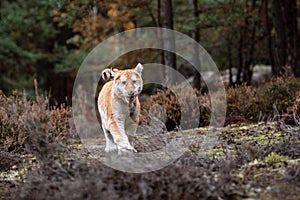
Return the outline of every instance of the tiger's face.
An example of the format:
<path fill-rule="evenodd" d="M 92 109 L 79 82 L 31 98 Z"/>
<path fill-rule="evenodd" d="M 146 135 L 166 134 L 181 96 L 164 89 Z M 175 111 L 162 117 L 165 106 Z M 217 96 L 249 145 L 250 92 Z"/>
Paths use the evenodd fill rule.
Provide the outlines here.
<path fill-rule="evenodd" d="M 142 69 L 143 71 L 143 66 L 139 63 L 134 69 L 122 70 L 113 69 L 109 69 L 106 74 L 102 73 L 102 76 L 110 77 L 114 82 L 114 89 L 118 97 L 122 99 L 127 103 L 130 103 L 135 102 L 136 98 L 141 92 L 143 88 L 143 81 L 141 75 Z"/>

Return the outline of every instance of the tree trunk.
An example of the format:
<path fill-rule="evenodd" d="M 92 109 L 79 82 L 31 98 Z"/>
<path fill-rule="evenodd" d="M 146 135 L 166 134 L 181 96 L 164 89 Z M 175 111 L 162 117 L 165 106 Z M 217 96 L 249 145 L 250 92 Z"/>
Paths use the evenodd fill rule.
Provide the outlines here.
<path fill-rule="evenodd" d="M 235 84 L 238 85 L 240 85 L 242 83 L 241 80 L 241 74 L 243 70 L 244 63 L 243 52 L 243 44 L 244 42 L 243 37 L 244 33 L 243 35 L 243 29 L 240 34 L 239 42 L 238 51 L 238 61 L 239 59 L 237 72 Z"/>
<path fill-rule="evenodd" d="M 199 43 L 200 39 L 200 34 L 199 30 L 197 26 L 198 16 L 199 16 L 198 1 L 196 0 L 192 0 L 193 13 L 194 29 L 194 30 L 192 34 L 193 39 L 198 43 Z M 195 44 L 193 48 L 193 58 L 194 65 L 196 65 L 199 69 L 201 62 L 200 64 L 199 51 L 198 45 L 199 44 Z M 200 90 L 201 86 L 200 74 L 198 70 L 196 69 L 195 69 L 193 85 L 195 89 Z"/>
<path fill-rule="evenodd" d="M 300 75 L 299 72 L 297 60 L 298 50 L 298 40 L 297 17 L 297 4 L 296 0 L 272 0 L 272 5 L 273 23 L 275 31 L 275 51 L 274 55 L 275 65 L 273 68 L 273 75 L 279 76 L 281 72 L 285 72 L 283 67 L 287 66 L 291 67 L 292 70 L 295 75 L 298 76 Z"/>
<path fill-rule="evenodd" d="M 273 49 L 272 38 L 271 31 L 272 27 L 269 20 L 269 8 L 268 10 L 269 1 L 267 0 L 263 0 L 262 4 L 263 4 L 265 27 L 266 25 L 267 36 L 268 52 L 269 57 L 271 66 L 272 66 L 272 70 L 275 65 Z M 272 71 L 274 71 L 273 69 Z"/>
<path fill-rule="evenodd" d="M 156 4 L 157 8 L 156 14 L 157 22 L 157 27 L 162 27 L 161 18 L 161 0 L 157 0 L 157 6 Z M 161 51 L 160 56 L 160 62 L 161 64 L 165 64 L 164 57 L 164 51 Z"/>
<path fill-rule="evenodd" d="M 232 56 L 231 43 L 231 39 L 229 37 L 227 40 L 227 57 L 228 61 L 229 73 L 229 85 L 232 86 L 233 86 L 233 78 L 232 69 L 233 67 Z"/>
<path fill-rule="evenodd" d="M 173 29 L 173 20 L 172 1 L 170 0 L 162 0 L 162 2 L 161 6 L 163 13 L 163 26 L 164 28 Z M 176 69 L 176 55 L 173 53 L 169 51 L 165 51 L 164 53 L 164 57 L 165 65 L 166 65 L 174 69 Z M 174 35 L 170 34 L 171 35 L 164 35 L 163 37 L 164 49 L 175 50 L 175 40 Z M 168 77 L 166 73 L 165 76 L 167 79 L 171 77 Z"/>
<path fill-rule="evenodd" d="M 248 31 L 246 32 L 251 32 L 251 35 L 248 35 L 248 38 L 247 53 L 245 61 L 245 65 L 243 73 L 243 82 L 247 83 L 247 85 L 251 85 L 252 78 L 253 72 L 253 68 L 251 68 L 251 65 L 253 65 L 253 57 L 255 50 L 256 40 L 255 42 L 256 34 L 256 28 L 255 24 L 251 24 L 249 23 L 250 17 L 248 17 L 249 15 L 245 18 L 245 22 L 247 25 Z M 250 13 L 254 13 L 254 12 L 256 8 L 256 0 L 252 0 L 251 10 L 247 9 Z"/>

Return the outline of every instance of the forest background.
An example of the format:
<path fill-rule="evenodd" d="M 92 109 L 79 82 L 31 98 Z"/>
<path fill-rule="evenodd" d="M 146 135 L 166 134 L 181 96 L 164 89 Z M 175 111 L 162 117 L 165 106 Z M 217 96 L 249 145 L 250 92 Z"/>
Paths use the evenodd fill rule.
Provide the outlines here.
<path fill-rule="evenodd" d="M 130 1 L 122 0 L 103 0 L 99 1 L 85 0 L 1 0 L 0 7 L 0 88 L 8 95 L 14 90 L 25 90 L 29 95 L 34 96 L 34 82 L 36 78 L 40 90 L 50 94 L 52 103 L 57 104 L 66 103 L 70 105 L 74 78 L 82 61 L 93 48 L 102 41 L 113 35 L 123 31 L 139 27 L 165 27 L 187 34 L 197 41 L 210 53 L 220 70 L 229 70 L 228 85 L 251 84 L 254 65 L 265 65 L 270 66 L 273 76 L 278 76 L 285 70 L 284 66 L 289 66 L 295 76 L 300 76 L 300 64 L 297 60 L 299 53 L 298 11 L 300 3 L 298 0 L 216 0 L 188 0 L 155 0 L 151 1 L 143 0 L 134 0 Z M 179 58 L 172 64 L 166 60 L 162 52 L 145 49 L 128 56 L 123 56 L 115 65 L 129 67 L 134 66 L 138 62 L 167 63 L 187 76 L 194 76 L 194 87 L 200 89 L 199 74 L 185 72 L 189 70 L 184 61 Z M 100 71 L 103 66 L 94 66 Z"/>

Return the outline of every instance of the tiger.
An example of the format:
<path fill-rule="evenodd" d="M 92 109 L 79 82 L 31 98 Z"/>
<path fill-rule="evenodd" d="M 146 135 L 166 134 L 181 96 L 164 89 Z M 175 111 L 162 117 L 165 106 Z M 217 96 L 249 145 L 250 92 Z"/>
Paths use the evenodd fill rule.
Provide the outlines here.
<path fill-rule="evenodd" d="M 98 106 L 98 110 L 100 114 L 102 130 L 103 130 L 106 142 L 105 148 L 105 152 L 117 151 L 119 153 L 124 152 L 137 152 L 132 143 L 129 142 L 129 135 L 134 136 L 136 132 L 139 120 L 140 108 L 140 104 L 138 96 L 141 92 L 143 88 L 142 72 L 143 68 L 143 64 L 138 63 L 135 68 L 123 70 L 115 69 L 117 68 L 104 69 L 102 72 L 102 79 L 109 80 L 102 88 L 98 96 L 97 104 Z"/>

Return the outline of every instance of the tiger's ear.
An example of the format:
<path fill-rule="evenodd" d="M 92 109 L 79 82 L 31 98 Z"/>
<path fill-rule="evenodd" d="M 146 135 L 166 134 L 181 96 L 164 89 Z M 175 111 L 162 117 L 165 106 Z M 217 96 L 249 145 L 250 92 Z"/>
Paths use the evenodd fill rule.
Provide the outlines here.
<path fill-rule="evenodd" d="M 136 71 L 141 75 L 142 74 L 143 66 L 141 63 L 138 63 L 134 70 Z"/>
<path fill-rule="evenodd" d="M 102 76 L 103 80 L 113 80 L 115 77 L 116 73 L 118 70 L 119 69 L 112 68 L 110 69 L 106 69 L 102 71 Z"/>

